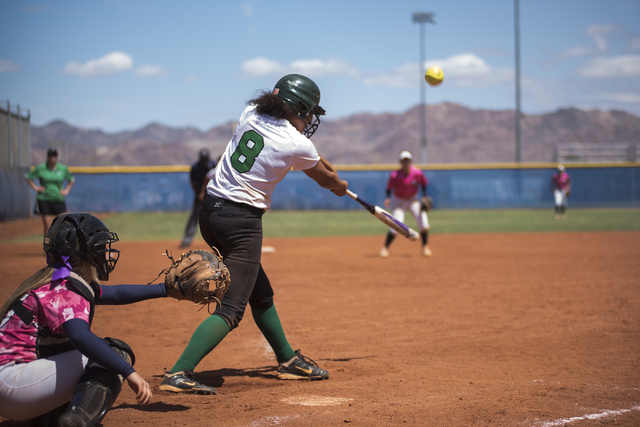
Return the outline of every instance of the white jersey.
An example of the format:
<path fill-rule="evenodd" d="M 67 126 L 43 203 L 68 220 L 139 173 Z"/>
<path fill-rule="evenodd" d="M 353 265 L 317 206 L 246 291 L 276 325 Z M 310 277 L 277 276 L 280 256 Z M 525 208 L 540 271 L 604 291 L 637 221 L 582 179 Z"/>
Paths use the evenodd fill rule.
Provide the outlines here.
<path fill-rule="evenodd" d="M 297 130 L 286 120 L 258 114 L 255 106 L 248 106 L 241 115 L 235 132 L 233 136 L 214 171 L 214 175 L 207 185 L 207 194 L 268 210 L 271 204 L 271 196 L 276 186 L 292 168 L 296 170 L 306 170 L 315 167 L 320 158 L 312 142 Z"/>

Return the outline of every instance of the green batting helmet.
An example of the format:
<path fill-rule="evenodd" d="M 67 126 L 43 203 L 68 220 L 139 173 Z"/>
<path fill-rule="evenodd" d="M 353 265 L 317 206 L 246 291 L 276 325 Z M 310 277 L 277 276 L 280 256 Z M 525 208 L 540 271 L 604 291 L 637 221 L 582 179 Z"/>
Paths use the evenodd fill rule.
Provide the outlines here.
<path fill-rule="evenodd" d="M 283 77 L 276 83 L 275 87 L 278 91 L 277 95 L 288 105 L 299 118 L 304 118 L 320 103 L 320 91 L 317 85 L 310 78 L 297 74 L 290 74 Z"/>

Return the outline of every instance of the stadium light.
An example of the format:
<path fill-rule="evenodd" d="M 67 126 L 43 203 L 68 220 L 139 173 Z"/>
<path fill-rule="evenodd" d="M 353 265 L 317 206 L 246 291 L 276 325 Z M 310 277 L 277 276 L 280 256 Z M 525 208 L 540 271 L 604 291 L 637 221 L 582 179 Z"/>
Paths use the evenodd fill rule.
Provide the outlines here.
<path fill-rule="evenodd" d="M 520 41 L 519 32 L 520 34 L 519 25 L 519 0 L 514 0 L 514 7 L 515 55 L 515 76 L 516 108 L 515 133 L 516 145 L 515 161 L 520 164 L 521 160 L 521 125 L 520 121 L 521 117 L 521 108 L 520 85 Z"/>
<path fill-rule="evenodd" d="M 424 65 L 425 63 L 425 35 L 424 24 L 429 23 L 435 24 L 435 14 L 431 12 L 416 12 L 412 15 L 414 23 L 418 23 L 420 26 L 420 82 L 420 96 L 421 102 L 420 106 L 421 126 L 421 153 L 420 160 L 422 164 L 427 164 L 427 149 L 426 126 L 426 86 Z"/>

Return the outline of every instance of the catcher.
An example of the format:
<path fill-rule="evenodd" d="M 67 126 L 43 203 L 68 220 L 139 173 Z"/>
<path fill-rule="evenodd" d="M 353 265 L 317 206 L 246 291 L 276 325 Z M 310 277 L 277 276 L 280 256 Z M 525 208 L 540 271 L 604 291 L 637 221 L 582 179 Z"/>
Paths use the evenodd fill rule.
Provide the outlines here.
<path fill-rule="evenodd" d="M 97 217 L 84 213 L 72 213 L 56 216 L 44 239 L 44 250 L 47 255 L 47 265 L 24 281 L 3 306 L 0 314 L 0 416 L 12 420 L 34 419 L 32 424 L 44 426 L 51 425 L 75 426 L 98 425 L 117 398 L 124 380 L 135 393 L 139 404 L 147 405 L 152 396 L 150 385 L 133 368 L 135 357 L 132 349 L 125 342 L 111 338 L 102 339 L 93 334 L 90 328 L 97 305 L 120 305 L 167 296 L 164 284 L 150 286 L 142 285 L 103 286 L 99 281 L 107 281 L 119 258 L 119 252 L 110 246 L 119 239 Z"/>
<path fill-rule="evenodd" d="M 34 426 L 92 426 L 99 425 L 117 398 L 124 380 L 135 393 L 139 404 L 146 405 L 152 400 L 151 386 L 134 370 L 135 355 L 130 346 L 115 338 L 98 338 L 90 329 L 97 306 L 129 304 L 150 299 L 171 296 L 204 304 L 221 299 L 228 284 L 228 274 L 220 259 L 205 251 L 182 255 L 167 271 L 166 284 L 103 286 L 99 281 L 107 281 L 119 258 L 119 251 L 111 247 L 119 238 L 94 216 L 86 213 L 71 213 L 56 217 L 46 235 L 43 245 L 48 265 L 25 280 L 0 310 L 0 416 L 12 420 L 31 420 Z"/>
<path fill-rule="evenodd" d="M 414 216 L 419 227 L 422 245 L 422 256 L 429 257 L 433 254 L 428 244 L 429 231 L 430 227 L 427 214 L 433 206 L 433 199 L 427 195 L 428 180 L 421 170 L 412 165 L 412 154 L 406 150 L 399 153 L 399 160 L 401 164 L 401 168 L 392 172 L 388 181 L 384 203 L 385 208 L 390 209 L 393 216 L 400 221 L 404 223 L 405 210 L 409 210 Z M 389 248 L 398 233 L 391 229 L 387 233 L 384 245 L 380 252 L 380 257 L 385 258 L 389 256 Z M 422 197 L 418 200 L 418 187 L 421 188 Z"/>

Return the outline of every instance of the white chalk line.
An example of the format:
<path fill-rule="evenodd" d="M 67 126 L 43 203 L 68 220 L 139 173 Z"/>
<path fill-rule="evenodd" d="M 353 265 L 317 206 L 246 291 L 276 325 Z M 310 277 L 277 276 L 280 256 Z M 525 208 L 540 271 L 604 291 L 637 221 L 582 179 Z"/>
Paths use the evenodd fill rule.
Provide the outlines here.
<path fill-rule="evenodd" d="M 635 411 L 640 411 L 640 406 L 635 406 L 629 409 L 613 410 L 607 410 L 603 412 L 595 414 L 589 414 L 582 416 L 578 417 L 574 417 L 545 422 L 539 425 L 542 427 L 547 427 L 562 426 L 568 423 L 584 420 L 595 420 L 624 414 L 625 413 Z"/>

